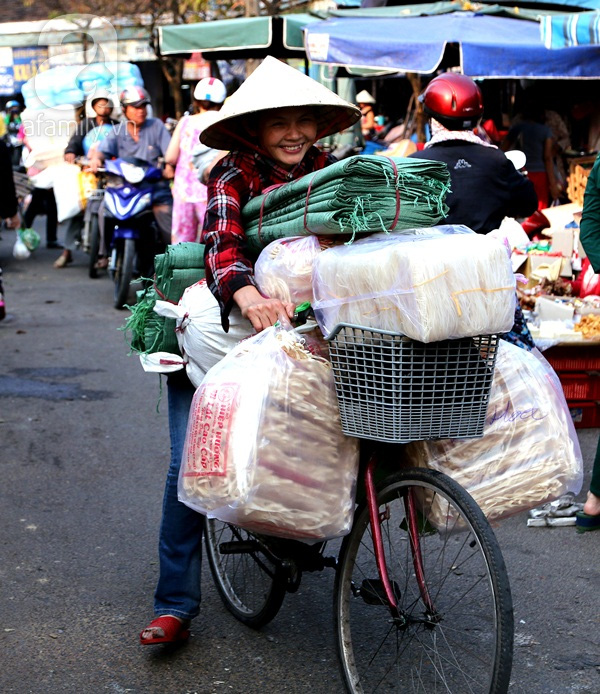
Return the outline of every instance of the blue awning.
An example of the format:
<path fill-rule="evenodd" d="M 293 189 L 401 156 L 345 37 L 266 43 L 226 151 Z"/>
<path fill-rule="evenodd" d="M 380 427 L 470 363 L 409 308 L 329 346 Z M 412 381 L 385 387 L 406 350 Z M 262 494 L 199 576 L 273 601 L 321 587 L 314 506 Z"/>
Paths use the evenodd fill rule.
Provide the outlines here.
<path fill-rule="evenodd" d="M 552 50 L 545 47 L 541 39 L 539 22 L 462 11 L 444 15 L 409 17 L 387 17 L 335 18 L 309 26 L 304 35 L 309 59 L 314 62 L 361 67 L 395 69 L 399 71 L 431 74 L 440 66 L 448 44 L 455 44 L 460 48 L 456 67 L 469 76 L 484 78 L 563 78 L 600 79 L 600 50 L 596 47 L 582 46 Z"/>
<path fill-rule="evenodd" d="M 542 17 L 540 23 L 542 40 L 548 49 L 557 49 L 574 46 L 593 45 L 600 45 L 600 11 L 547 16 Z"/>

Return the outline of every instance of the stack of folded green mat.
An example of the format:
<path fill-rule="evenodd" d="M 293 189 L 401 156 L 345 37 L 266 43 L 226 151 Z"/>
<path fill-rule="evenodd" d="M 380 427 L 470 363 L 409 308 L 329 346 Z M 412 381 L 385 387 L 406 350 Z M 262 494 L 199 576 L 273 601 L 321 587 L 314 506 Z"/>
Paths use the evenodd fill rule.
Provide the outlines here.
<path fill-rule="evenodd" d="M 139 353 L 151 353 L 163 351 L 180 354 L 175 331 L 175 320 L 160 316 L 152 310 L 157 300 L 164 300 L 177 304 L 185 289 L 204 277 L 204 245 L 190 242 L 167 246 L 164 254 L 156 256 L 154 262 L 155 273 L 154 282 L 145 289 L 138 292 L 136 305 L 128 307 L 131 313 L 122 329 L 131 335 L 129 340 L 132 351 Z"/>
<path fill-rule="evenodd" d="M 303 235 L 355 234 L 428 227 L 438 224 L 448 212 L 444 199 L 450 188 L 450 177 L 446 164 L 428 160 L 370 155 L 357 155 L 282 185 L 248 202 L 242 210 L 244 228 L 250 249 L 258 251 L 274 240 L 285 237 Z"/>

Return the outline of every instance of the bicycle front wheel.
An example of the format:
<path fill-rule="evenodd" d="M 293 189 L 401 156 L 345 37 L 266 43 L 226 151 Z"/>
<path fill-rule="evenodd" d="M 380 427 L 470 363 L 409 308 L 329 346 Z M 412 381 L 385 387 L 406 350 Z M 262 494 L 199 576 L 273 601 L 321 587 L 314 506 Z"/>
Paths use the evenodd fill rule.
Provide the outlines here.
<path fill-rule="evenodd" d="M 269 558 L 262 540 L 250 533 L 234 525 L 207 518 L 205 533 L 205 544 L 210 568 L 216 587 L 226 608 L 241 622 L 253 628 L 258 629 L 271 621 L 279 611 L 286 593 L 286 581 L 277 565 Z"/>
<path fill-rule="evenodd" d="M 358 509 L 352 531 L 343 541 L 334 595 L 334 615 L 340 662 L 347 689 L 354 694 L 376 692 L 479 694 L 507 692 L 511 672 L 514 628 L 511 593 L 503 558 L 492 530 L 480 509 L 464 489 L 443 474 L 429 470 L 411 469 L 395 473 L 377 486 L 377 499 L 385 558 L 392 591 L 397 601 L 397 613 L 393 614 L 386 601 L 375 558 L 368 508 L 364 505 Z"/>

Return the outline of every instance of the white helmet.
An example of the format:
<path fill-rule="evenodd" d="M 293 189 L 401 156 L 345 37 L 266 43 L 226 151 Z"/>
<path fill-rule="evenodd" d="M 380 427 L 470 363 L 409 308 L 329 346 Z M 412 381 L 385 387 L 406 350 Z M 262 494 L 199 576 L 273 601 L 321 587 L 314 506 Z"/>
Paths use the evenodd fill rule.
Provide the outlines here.
<path fill-rule="evenodd" d="M 102 99 L 107 100 L 112 109 L 114 106 L 114 99 L 108 90 L 101 88 L 97 88 L 94 92 L 89 98 L 89 103 L 93 108 L 95 101 Z"/>
<path fill-rule="evenodd" d="M 193 97 L 198 101 L 209 101 L 218 104 L 222 104 L 225 100 L 227 96 L 227 91 L 223 82 L 215 77 L 201 79 L 195 87 Z"/>

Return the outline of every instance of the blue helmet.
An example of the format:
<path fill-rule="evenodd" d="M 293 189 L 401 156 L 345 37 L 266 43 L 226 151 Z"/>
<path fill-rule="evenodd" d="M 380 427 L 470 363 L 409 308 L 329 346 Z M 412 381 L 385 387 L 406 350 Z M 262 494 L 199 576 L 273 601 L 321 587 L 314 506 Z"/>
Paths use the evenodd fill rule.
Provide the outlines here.
<path fill-rule="evenodd" d="M 16 109 L 20 109 L 21 105 L 18 101 L 14 100 L 11 100 L 6 103 L 5 108 L 8 110 Z"/>

